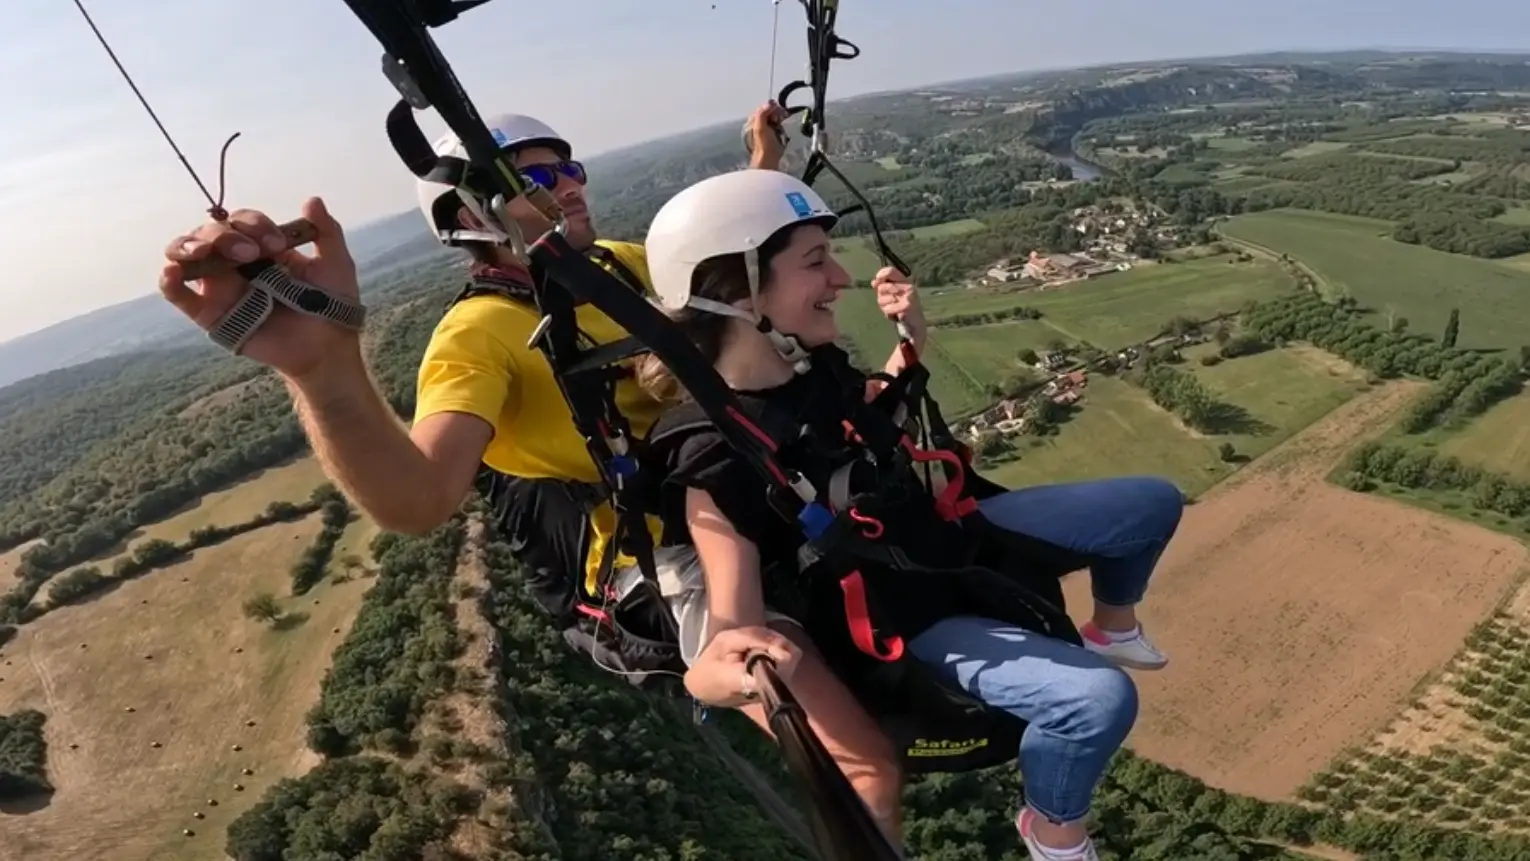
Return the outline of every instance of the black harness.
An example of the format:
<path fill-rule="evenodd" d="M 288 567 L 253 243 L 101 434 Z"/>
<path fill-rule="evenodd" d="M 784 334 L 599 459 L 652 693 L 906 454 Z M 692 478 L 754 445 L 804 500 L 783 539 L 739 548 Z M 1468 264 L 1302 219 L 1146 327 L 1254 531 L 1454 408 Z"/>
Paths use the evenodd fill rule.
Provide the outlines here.
<path fill-rule="evenodd" d="M 944 617 L 979 615 L 1080 645 L 1081 638 L 1064 612 L 1059 577 L 1091 561 L 1071 551 L 995 528 L 976 512 L 977 501 L 1004 490 L 976 475 L 964 451 L 956 447 L 924 389 L 928 374 L 922 365 L 911 366 L 868 403 L 861 397 L 864 381 L 837 348 L 815 350 L 812 372 L 835 375 L 848 413 L 841 439 L 826 439 L 806 431 L 815 424 L 777 400 L 744 395 L 739 399 L 758 430 L 769 435 L 779 460 L 819 488 L 826 518 L 805 534 L 793 571 L 767 571 L 766 600 L 803 623 L 820 651 L 899 746 L 908 772 L 963 771 L 993 765 L 1013 757 L 1024 723 L 942 682 L 931 669 L 908 655 L 904 643 Z M 646 440 L 656 463 L 691 436 L 717 427 L 694 401 L 664 414 Z M 920 423 L 935 423 L 930 439 L 946 438 L 946 447 L 923 448 L 912 441 Z"/>

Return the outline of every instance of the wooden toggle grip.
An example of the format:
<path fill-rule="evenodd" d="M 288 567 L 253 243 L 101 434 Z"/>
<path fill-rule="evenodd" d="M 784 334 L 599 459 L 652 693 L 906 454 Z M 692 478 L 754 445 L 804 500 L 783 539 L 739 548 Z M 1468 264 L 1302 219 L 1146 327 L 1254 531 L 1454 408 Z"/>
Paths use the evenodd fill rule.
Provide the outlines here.
<path fill-rule="evenodd" d="M 194 280 L 231 271 L 241 264 L 220 255 L 216 255 L 182 265 L 187 280 Z M 312 223 L 304 219 L 296 219 L 278 226 L 287 241 L 288 250 L 311 243 L 316 237 L 317 231 Z"/>

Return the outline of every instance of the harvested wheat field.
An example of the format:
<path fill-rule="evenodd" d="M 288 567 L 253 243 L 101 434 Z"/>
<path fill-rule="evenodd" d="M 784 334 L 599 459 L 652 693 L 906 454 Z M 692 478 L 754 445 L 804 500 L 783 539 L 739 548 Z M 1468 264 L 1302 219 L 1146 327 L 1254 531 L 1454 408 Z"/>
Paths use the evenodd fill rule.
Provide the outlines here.
<path fill-rule="evenodd" d="M 278 779 L 309 768 L 304 715 L 317 697 L 319 683 L 369 581 L 322 583 L 302 599 L 281 598 L 292 619 L 282 630 L 244 618 L 240 605 L 257 591 L 288 595 L 291 567 L 320 529 L 316 514 L 297 523 L 278 524 L 197 551 L 191 560 L 144 575 L 92 600 L 55 610 L 25 627 L 3 650 L 0 714 L 31 706 L 47 714 L 48 773 L 58 791 L 37 810 L 3 817 L 0 856 L 9 861 L 110 858 L 114 861 L 189 861 L 223 857 L 224 828 Z"/>
<path fill-rule="evenodd" d="M 1358 397 L 1246 468 L 1187 509 L 1178 535 L 1165 554 L 1142 614 L 1150 634 L 1172 657 L 1164 672 L 1136 674 L 1144 705 L 1130 742 L 1136 752 L 1199 776 L 1216 787 L 1268 799 L 1289 798 L 1306 779 L 1349 745 L 1362 744 L 1396 717 L 1419 682 L 1448 663 L 1470 631 L 1503 600 L 1530 559 L 1526 546 L 1506 536 L 1388 500 L 1348 491 L 1328 483 L 1324 476 L 1356 443 L 1389 427 L 1420 389 L 1416 383 L 1392 382 Z M 1067 586 L 1075 616 L 1088 612 L 1087 581 L 1075 576 Z"/>

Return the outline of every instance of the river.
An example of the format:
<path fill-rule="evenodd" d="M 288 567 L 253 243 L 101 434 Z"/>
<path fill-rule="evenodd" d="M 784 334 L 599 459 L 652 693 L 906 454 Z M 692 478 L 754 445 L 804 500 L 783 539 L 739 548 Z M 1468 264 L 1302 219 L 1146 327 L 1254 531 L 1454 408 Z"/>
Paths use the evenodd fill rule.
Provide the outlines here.
<path fill-rule="evenodd" d="M 1098 167 L 1080 159 L 1073 150 L 1071 148 L 1049 153 L 1050 157 L 1062 164 L 1068 166 L 1073 172 L 1074 179 L 1078 181 L 1087 182 L 1098 180 L 1102 175 L 1102 170 Z"/>

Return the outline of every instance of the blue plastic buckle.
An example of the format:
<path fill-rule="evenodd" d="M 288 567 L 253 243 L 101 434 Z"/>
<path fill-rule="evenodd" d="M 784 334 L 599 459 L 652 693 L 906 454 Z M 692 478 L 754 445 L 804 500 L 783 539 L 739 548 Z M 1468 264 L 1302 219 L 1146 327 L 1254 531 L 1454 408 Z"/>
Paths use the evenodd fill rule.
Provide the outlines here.
<path fill-rule="evenodd" d="M 634 458 L 627 456 L 614 456 L 608 460 L 608 464 L 613 474 L 621 479 L 630 478 L 637 474 L 639 466 Z"/>
<path fill-rule="evenodd" d="M 820 503 L 814 502 L 804 506 L 798 514 L 797 518 L 805 534 L 809 540 L 817 540 L 835 521 L 835 515 Z"/>

